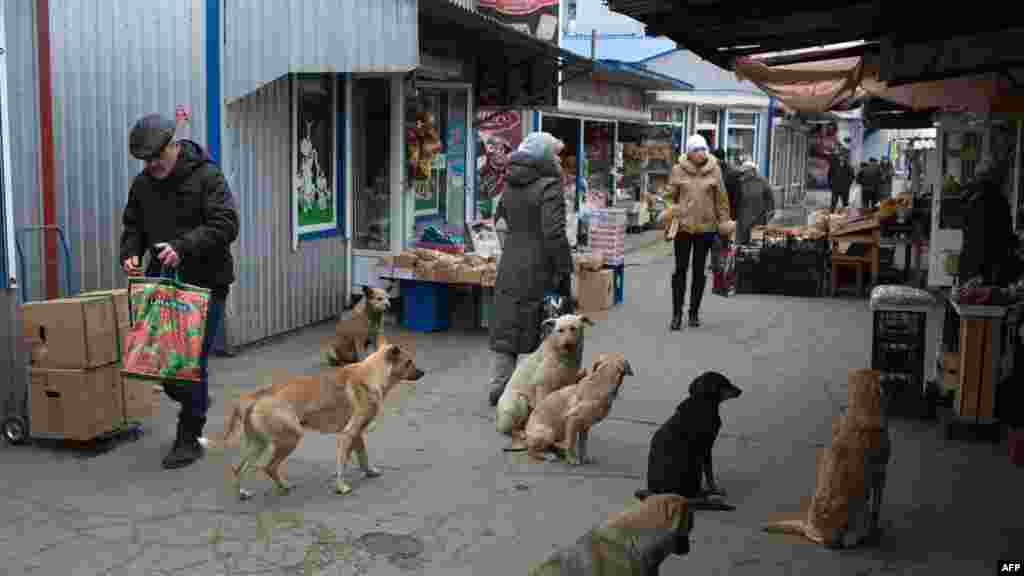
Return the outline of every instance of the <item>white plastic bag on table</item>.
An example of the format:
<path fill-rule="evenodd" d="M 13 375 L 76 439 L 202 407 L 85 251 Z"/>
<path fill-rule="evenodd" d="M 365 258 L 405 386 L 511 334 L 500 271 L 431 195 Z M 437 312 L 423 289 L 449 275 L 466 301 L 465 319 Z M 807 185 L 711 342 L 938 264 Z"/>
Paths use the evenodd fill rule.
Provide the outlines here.
<path fill-rule="evenodd" d="M 860 183 L 853 183 L 851 186 L 848 197 L 848 207 L 860 207 L 861 205 L 863 192 Z"/>
<path fill-rule="evenodd" d="M 881 285 L 874 288 L 871 293 L 870 300 L 870 308 L 874 310 L 880 307 L 893 306 L 924 306 L 931 307 L 934 303 L 934 298 L 926 291 L 911 286 L 897 285 Z"/>

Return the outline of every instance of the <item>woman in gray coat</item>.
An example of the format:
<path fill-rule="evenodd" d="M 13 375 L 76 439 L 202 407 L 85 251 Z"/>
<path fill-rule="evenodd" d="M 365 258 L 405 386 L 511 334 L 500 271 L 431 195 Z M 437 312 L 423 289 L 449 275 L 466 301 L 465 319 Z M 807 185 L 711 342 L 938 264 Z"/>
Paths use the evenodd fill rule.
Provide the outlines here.
<path fill-rule="evenodd" d="M 505 218 L 507 230 L 494 290 L 494 311 L 490 329 L 490 347 L 494 354 L 489 401 L 495 406 L 515 368 L 518 355 L 532 353 L 539 344 L 543 300 L 546 291 L 555 289 L 567 300 L 571 297 L 572 256 L 566 232 L 566 206 L 561 187 L 561 169 L 559 154 L 564 146 L 563 142 L 546 132 L 534 132 L 527 136 L 510 158 L 504 191 L 495 215 L 497 220 Z"/>
<path fill-rule="evenodd" d="M 752 227 L 759 224 L 765 224 L 766 216 L 774 209 L 774 200 L 772 188 L 766 179 L 758 173 L 756 164 L 748 161 L 740 167 L 738 179 L 738 188 L 736 236 L 736 244 L 749 244 Z"/>

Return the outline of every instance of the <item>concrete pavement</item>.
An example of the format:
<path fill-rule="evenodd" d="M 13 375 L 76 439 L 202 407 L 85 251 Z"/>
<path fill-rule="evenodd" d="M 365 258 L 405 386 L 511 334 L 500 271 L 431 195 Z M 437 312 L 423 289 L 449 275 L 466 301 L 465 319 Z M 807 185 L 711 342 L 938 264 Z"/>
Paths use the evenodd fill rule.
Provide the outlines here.
<path fill-rule="evenodd" d="M 944 441 L 934 424 L 892 421 L 893 454 L 882 517 L 886 532 L 880 548 L 837 552 L 758 530 L 775 512 L 795 511 L 813 488 L 816 449 L 827 441 L 833 417 L 845 402 L 846 370 L 868 363 L 870 320 L 865 301 L 748 296 L 725 299 L 706 293 L 702 329 L 667 333 L 670 266 L 665 245 L 658 243 L 627 256 L 626 303 L 606 313 L 588 335 L 586 358 L 614 348 L 625 352 L 635 369 L 610 417 L 591 432 L 592 466 L 574 469 L 557 463 L 534 464 L 500 450 L 507 442 L 493 430 L 493 411 L 485 405 L 488 359 L 484 332 L 452 332 L 414 336 L 418 361 L 428 374 L 416 387 L 404 386 L 370 436 L 370 455 L 385 474 L 369 481 L 351 471 L 355 492 L 340 498 L 329 490 L 334 467 L 334 439 L 310 433 L 288 463 L 286 475 L 296 488 L 286 497 L 272 496 L 268 480 L 255 475 L 245 484 L 258 492 L 253 500 L 240 504 L 225 491 L 224 456 L 212 452 L 202 463 L 177 472 L 160 470 L 160 459 L 173 435 L 174 405 L 167 400 L 142 439 L 89 459 L 52 447 L 0 447 L 0 574 L 85 575 L 302 574 L 319 562 L 323 574 L 521 575 L 558 545 L 570 543 L 594 524 L 627 505 L 643 477 L 648 442 L 656 424 L 669 417 L 697 372 L 714 368 L 727 374 L 745 393 L 723 407 L 724 428 L 715 452 L 719 480 L 738 510 L 697 514 L 691 555 L 666 561 L 662 574 L 991 574 L 998 558 L 1024 555 L 1024 470 L 1010 467 L 1006 448 Z M 275 375 L 316 372 L 319 342 L 332 328 L 321 325 L 213 362 L 215 404 L 208 433 L 219 432 L 226 394 L 265 383 Z"/>

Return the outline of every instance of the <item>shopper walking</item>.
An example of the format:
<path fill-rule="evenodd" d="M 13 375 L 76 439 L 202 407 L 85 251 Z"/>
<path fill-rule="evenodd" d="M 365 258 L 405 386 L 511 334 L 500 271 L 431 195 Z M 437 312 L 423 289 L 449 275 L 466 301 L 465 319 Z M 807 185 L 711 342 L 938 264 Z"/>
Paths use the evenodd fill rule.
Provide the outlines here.
<path fill-rule="evenodd" d="M 527 136 L 510 158 L 505 187 L 497 212 L 506 221 L 507 231 L 494 290 L 494 312 L 490 328 L 490 347 L 493 353 L 490 405 L 496 405 L 515 368 L 518 355 L 532 353 L 539 344 L 543 299 L 547 290 L 556 290 L 564 299 L 571 300 L 572 257 L 566 231 L 566 203 L 561 186 L 561 166 L 559 155 L 564 146 L 563 142 L 547 132 L 534 132 Z"/>
<path fill-rule="evenodd" d="M 189 140 L 174 141 L 175 122 L 154 113 L 141 118 L 130 131 L 129 150 L 132 156 L 144 162 L 144 168 L 133 180 L 123 213 L 120 256 L 123 268 L 129 275 L 142 275 L 141 260 L 148 251 L 151 257 L 144 274 L 148 276 L 178 275 L 182 281 L 211 290 L 206 329 L 200 360 L 201 379 L 199 383 L 164 383 L 165 393 L 181 405 L 173 447 L 163 461 L 164 468 L 181 468 L 194 462 L 202 456 L 201 438 L 210 401 L 208 389 L 208 358 L 211 346 L 221 329 L 229 287 L 235 279 L 230 245 L 237 239 L 239 224 L 234 199 L 223 174 L 199 145 Z"/>
<path fill-rule="evenodd" d="M 829 181 L 831 189 L 831 211 L 835 212 L 837 206 L 840 201 L 845 209 L 849 206 L 849 194 L 854 178 L 852 167 L 849 165 L 848 158 L 843 154 L 837 153 L 832 156 L 829 171 Z"/>
<path fill-rule="evenodd" d="M 758 173 L 757 166 L 753 161 L 746 161 L 739 170 L 739 186 L 740 190 L 737 208 L 736 229 L 736 244 L 745 244 L 750 242 L 751 230 L 753 226 L 763 223 L 774 208 L 774 197 L 772 189 L 768 181 Z"/>
<path fill-rule="evenodd" d="M 669 329 L 675 331 L 681 328 L 685 295 L 687 268 L 692 270 L 688 324 L 692 327 L 700 326 L 699 311 L 706 281 L 705 268 L 708 253 L 718 232 L 719 223 L 730 221 L 730 208 L 719 162 L 708 153 L 708 146 L 702 135 L 694 134 L 686 141 L 686 154 L 680 157 L 672 172 L 669 183 L 672 201 L 671 218 L 679 223 L 674 240 L 675 268 L 672 278 L 672 318 Z"/>

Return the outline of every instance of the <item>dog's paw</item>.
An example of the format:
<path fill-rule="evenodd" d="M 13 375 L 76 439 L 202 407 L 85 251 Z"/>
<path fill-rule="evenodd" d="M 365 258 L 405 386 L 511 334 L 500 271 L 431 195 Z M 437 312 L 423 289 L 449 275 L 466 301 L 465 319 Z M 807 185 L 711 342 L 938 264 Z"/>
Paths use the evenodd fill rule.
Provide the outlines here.
<path fill-rule="evenodd" d="M 363 473 L 366 478 L 377 478 L 381 476 L 381 471 L 374 467 L 370 467 L 363 470 Z"/>
<path fill-rule="evenodd" d="M 346 495 L 352 492 L 353 490 L 350 484 L 348 484 L 345 480 L 341 479 L 337 479 L 335 483 L 335 493 L 339 495 Z"/>
<path fill-rule="evenodd" d="M 244 501 L 250 500 L 254 494 L 250 491 L 240 488 L 239 488 L 238 492 L 238 496 L 239 500 Z"/>
<path fill-rule="evenodd" d="M 584 459 L 580 457 L 577 453 L 570 451 L 566 451 L 565 458 L 566 463 L 572 466 L 579 466 L 585 463 Z"/>

